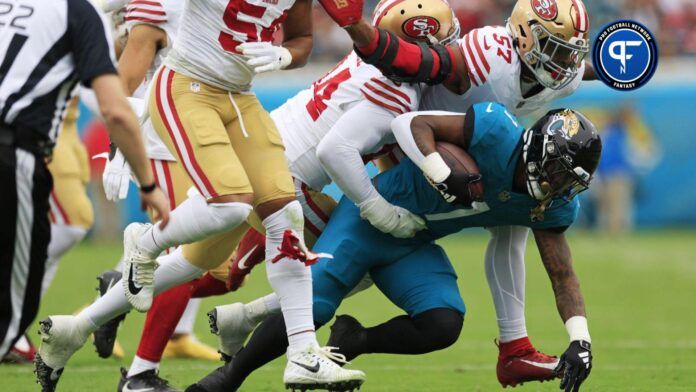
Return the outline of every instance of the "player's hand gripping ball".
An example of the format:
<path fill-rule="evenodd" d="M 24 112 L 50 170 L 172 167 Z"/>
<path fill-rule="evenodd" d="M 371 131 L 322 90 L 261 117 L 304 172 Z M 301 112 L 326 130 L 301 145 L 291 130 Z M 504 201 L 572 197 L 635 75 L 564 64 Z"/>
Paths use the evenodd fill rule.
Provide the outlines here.
<path fill-rule="evenodd" d="M 469 208 L 474 201 L 480 202 L 483 201 L 484 190 L 481 175 L 478 166 L 471 156 L 463 149 L 453 144 L 444 142 L 437 142 L 437 150 L 451 170 L 450 175 L 440 184 L 434 184 L 436 188 L 440 191 L 448 202 L 462 205 Z"/>

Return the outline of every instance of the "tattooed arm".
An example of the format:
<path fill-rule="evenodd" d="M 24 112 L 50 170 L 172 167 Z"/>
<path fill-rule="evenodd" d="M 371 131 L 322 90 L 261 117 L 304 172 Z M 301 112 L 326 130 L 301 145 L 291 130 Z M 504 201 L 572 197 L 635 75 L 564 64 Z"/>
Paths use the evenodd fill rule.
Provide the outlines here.
<path fill-rule="evenodd" d="M 555 296 L 558 311 L 564 323 L 573 316 L 585 316 L 585 309 L 584 302 L 579 283 L 572 266 L 572 260 L 570 250 L 564 234 L 550 230 L 534 230 L 534 234 L 541 258 L 550 279 Z"/>

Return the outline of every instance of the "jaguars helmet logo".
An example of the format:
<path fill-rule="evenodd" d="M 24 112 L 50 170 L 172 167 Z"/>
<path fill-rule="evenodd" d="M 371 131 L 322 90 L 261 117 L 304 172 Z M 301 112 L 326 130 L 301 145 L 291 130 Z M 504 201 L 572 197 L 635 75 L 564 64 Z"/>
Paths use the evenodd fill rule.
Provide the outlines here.
<path fill-rule="evenodd" d="M 556 118 L 551 123 L 548 128 L 549 133 L 554 135 L 558 134 L 567 140 L 578 134 L 580 127 L 580 123 L 576 115 L 570 110 L 567 109 L 555 115 Z"/>

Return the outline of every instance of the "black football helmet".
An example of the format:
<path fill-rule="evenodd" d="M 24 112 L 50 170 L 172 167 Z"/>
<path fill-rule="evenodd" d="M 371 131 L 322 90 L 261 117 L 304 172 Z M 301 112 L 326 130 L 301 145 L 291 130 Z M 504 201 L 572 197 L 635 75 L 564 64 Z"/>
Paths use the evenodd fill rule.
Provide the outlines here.
<path fill-rule="evenodd" d="M 593 123 L 582 114 L 570 109 L 555 109 L 550 111 L 525 132 L 524 137 L 523 157 L 527 174 L 527 186 L 529 194 L 540 202 L 541 212 L 554 201 L 568 202 L 581 192 L 588 189 L 593 174 L 599 163 L 602 147 L 601 140 Z"/>

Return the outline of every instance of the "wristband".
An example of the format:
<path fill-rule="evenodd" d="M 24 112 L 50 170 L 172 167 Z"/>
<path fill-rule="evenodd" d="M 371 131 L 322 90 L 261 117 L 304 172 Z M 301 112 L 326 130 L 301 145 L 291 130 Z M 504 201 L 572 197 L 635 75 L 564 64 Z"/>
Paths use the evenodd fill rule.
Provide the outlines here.
<path fill-rule="evenodd" d="M 565 326 L 571 341 L 579 341 L 584 340 L 591 344 L 591 340 L 588 328 L 588 325 L 586 317 L 580 316 L 574 316 L 565 321 Z"/>
<path fill-rule="evenodd" d="M 148 194 L 154 191 L 157 187 L 157 183 L 155 182 L 152 183 L 152 184 L 144 186 L 140 186 L 140 192 L 142 192 L 144 194 Z"/>
<path fill-rule="evenodd" d="M 437 183 L 441 183 L 445 181 L 449 176 L 451 174 L 451 170 L 442 157 L 438 152 L 433 152 L 425 157 L 421 163 L 421 168 L 426 176 L 427 176 L 433 181 Z"/>
<path fill-rule="evenodd" d="M 286 48 L 282 46 L 280 46 L 280 52 L 279 59 L 280 69 L 284 69 L 291 65 L 292 61 L 292 55 L 290 51 Z"/>

